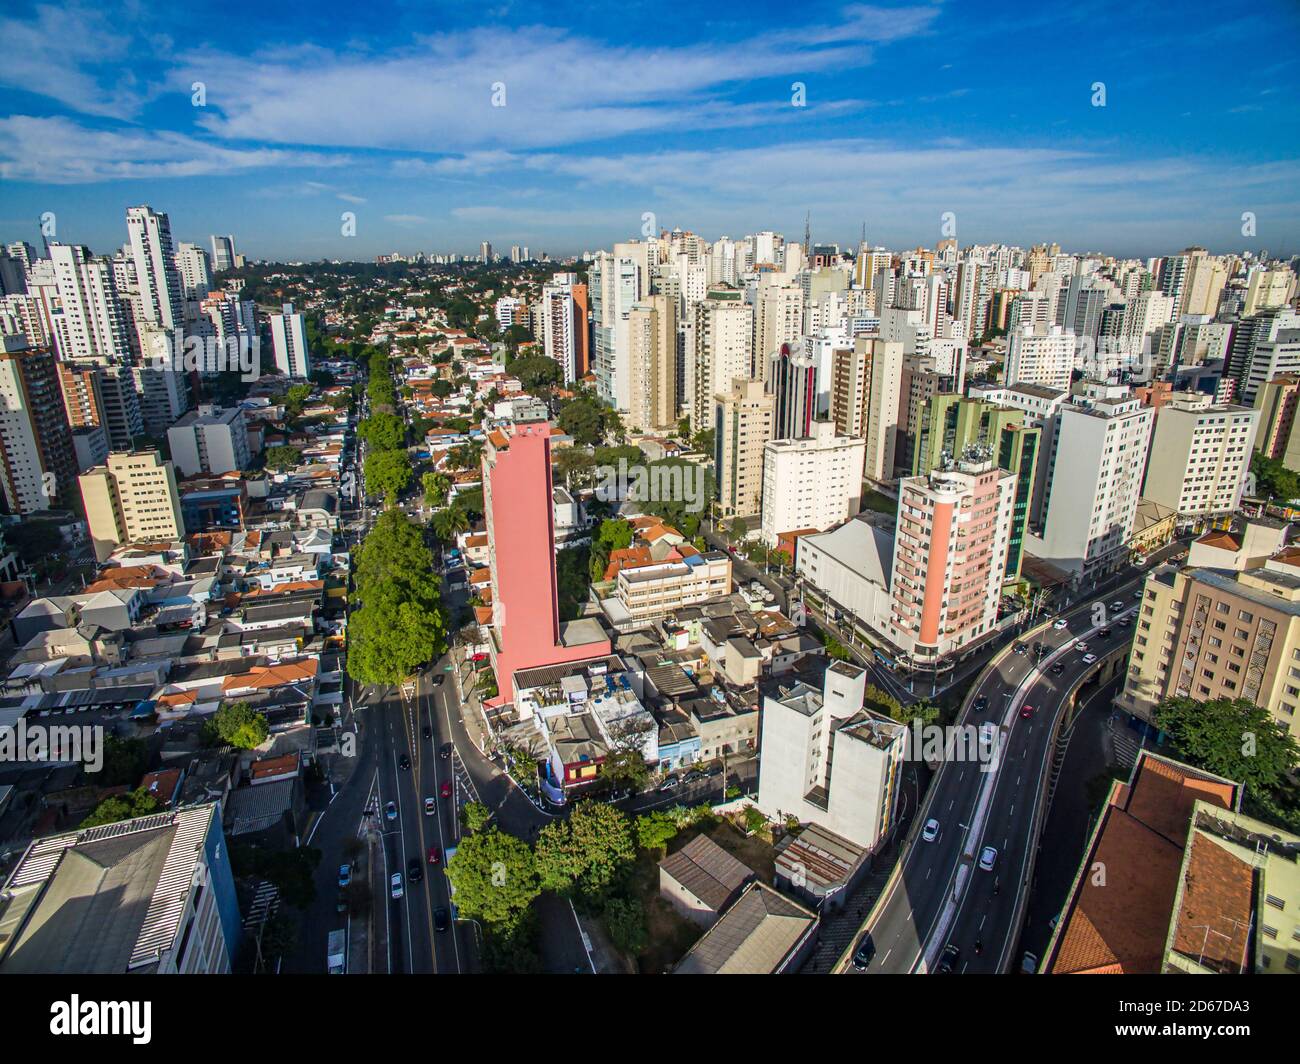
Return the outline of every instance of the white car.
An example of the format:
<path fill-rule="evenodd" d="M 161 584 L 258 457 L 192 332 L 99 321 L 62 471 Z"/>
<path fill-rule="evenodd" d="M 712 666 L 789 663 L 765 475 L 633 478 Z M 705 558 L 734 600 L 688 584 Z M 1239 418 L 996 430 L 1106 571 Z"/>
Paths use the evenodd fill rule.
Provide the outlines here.
<path fill-rule="evenodd" d="M 401 873 L 393 873 L 390 882 L 390 891 L 392 899 L 400 899 L 404 896 L 403 878 Z"/>
<path fill-rule="evenodd" d="M 924 825 L 921 837 L 923 841 L 930 842 L 936 841 L 940 833 L 940 825 L 937 819 L 931 818 Z"/>
<path fill-rule="evenodd" d="M 1113 611 L 1122 611 L 1125 607 L 1125 603 L 1119 599 L 1115 601 L 1111 602 L 1109 608 Z"/>
<path fill-rule="evenodd" d="M 1094 663 L 1098 660 L 1096 655 L 1092 653 L 1085 653 L 1082 659 L 1083 663 L 1090 665 Z"/>
<path fill-rule="evenodd" d="M 1062 630 L 1068 628 L 1068 622 L 1066 618 L 1060 616 L 1053 624 L 1053 628 L 1056 630 Z"/>
<path fill-rule="evenodd" d="M 432 797 L 424 797 L 424 815 L 431 816 L 435 814 L 435 799 Z"/>
<path fill-rule="evenodd" d="M 979 859 L 979 868 L 985 871 L 991 871 L 994 867 L 999 853 L 995 847 L 987 846 L 982 849 Z"/>
<path fill-rule="evenodd" d="M 1081 641 L 1076 644 L 1076 649 L 1078 652 L 1086 654 L 1088 651 L 1088 646 L 1086 642 Z"/>

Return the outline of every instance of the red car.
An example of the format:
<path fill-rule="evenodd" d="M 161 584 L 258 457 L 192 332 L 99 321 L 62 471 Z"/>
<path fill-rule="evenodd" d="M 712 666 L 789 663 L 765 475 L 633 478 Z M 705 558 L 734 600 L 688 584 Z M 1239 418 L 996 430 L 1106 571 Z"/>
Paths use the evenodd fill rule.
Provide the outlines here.
<path fill-rule="evenodd" d="M 1029 719 L 1033 717 L 1035 711 L 1033 705 L 1026 704 L 1021 707 L 1020 714 L 1021 718 L 1025 719 Z"/>
<path fill-rule="evenodd" d="M 428 851 L 428 863 L 432 865 L 436 865 L 440 864 L 441 858 L 441 852 L 438 846 L 431 846 Z"/>
<path fill-rule="evenodd" d="M 441 784 L 440 789 L 440 793 L 441 797 L 446 798 L 452 797 L 452 784 L 449 780 Z"/>

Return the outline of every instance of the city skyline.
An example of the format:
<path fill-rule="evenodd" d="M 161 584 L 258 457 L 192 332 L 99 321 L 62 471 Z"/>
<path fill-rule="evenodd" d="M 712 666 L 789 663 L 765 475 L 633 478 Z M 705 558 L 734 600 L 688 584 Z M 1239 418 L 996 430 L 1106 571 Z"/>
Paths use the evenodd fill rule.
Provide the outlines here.
<path fill-rule="evenodd" d="M 1146 258 L 1197 243 L 1214 251 L 1293 251 L 1300 242 L 1300 212 L 1288 201 L 1300 164 L 1286 153 L 1298 123 L 1287 103 L 1300 83 L 1296 61 L 1271 63 L 1230 84 L 1181 77 L 1188 66 L 1219 66 L 1300 24 L 1295 8 L 1282 2 L 1199 20 L 1168 4 L 1137 11 L 1118 5 L 1010 19 L 976 5 L 915 3 L 889 6 L 817 4 L 787 23 L 773 4 L 751 5 L 749 23 L 710 20 L 713 11 L 687 9 L 670 21 L 649 6 L 632 6 L 616 27 L 587 26 L 555 5 L 510 4 L 488 13 L 440 13 L 437 28 L 400 3 L 376 11 L 365 34 L 329 5 L 286 28 L 241 5 L 219 20 L 201 4 L 164 21 L 130 6 L 101 8 L 25 5 L 0 22 L 16 56 L 0 74 L 0 175 L 9 187 L 0 219 L 5 238 L 40 242 L 39 217 L 53 211 L 57 240 L 108 251 L 121 244 L 119 220 L 126 206 L 147 202 L 173 216 L 180 240 L 233 231 L 241 251 L 253 258 L 366 260 L 391 251 L 471 252 L 486 238 L 502 253 L 516 242 L 559 259 L 643 232 L 680 227 L 712 237 L 773 229 L 800 236 L 809 211 L 815 242 L 855 242 L 864 221 L 871 244 L 928 247 L 953 234 L 960 244 L 1057 242 L 1070 249 Z M 355 237 L 342 236 L 344 211 L 355 216 Z M 940 230 L 946 213 L 955 215 L 955 233 Z"/>

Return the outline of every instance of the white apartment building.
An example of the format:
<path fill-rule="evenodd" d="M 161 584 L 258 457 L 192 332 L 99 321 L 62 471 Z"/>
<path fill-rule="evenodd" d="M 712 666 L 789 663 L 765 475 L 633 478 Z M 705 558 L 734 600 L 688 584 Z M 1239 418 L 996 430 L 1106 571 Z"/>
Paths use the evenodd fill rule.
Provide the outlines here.
<path fill-rule="evenodd" d="M 693 395 L 691 422 L 692 431 L 698 432 L 713 426 L 715 397 L 729 392 L 735 379 L 750 379 L 753 375 L 753 307 L 742 301 L 740 292 L 733 290 L 714 290 L 694 307 L 693 349 L 689 354 L 693 367 Z"/>
<path fill-rule="evenodd" d="M 694 554 L 681 561 L 669 561 L 619 569 L 616 580 L 616 597 L 626 613 L 626 619 L 634 624 L 653 620 L 675 610 L 730 594 L 732 568 L 730 556 L 718 550 L 704 554 Z M 616 615 L 613 619 L 617 625 L 622 618 Z"/>
<path fill-rule="evenodd" d="M 765 444 L 762 507 L 762 540 L 773 547 L 782 533 L 807 529 L 826 530 L 856 514 L 860 508 L 865 444 L 860 438 L 838 435 L 831 421 L 813 421 L 811 437 L 770 441 Z"/>
<path fill-rule="evenodd" d="M 1114 568 L 1126 558 L 1146 466 L 1154 413 L 1125 387 L 1089 384 L 1062 407 L 1045 432 L 1041 504 L 1031 513 L 1031 527 L 1025 538 L 1025 551 L 1068 572 L 1087 578 Z M 1034 525 L 1036 515 L 1041 515 L 1041 527 Z"/>
<path fill-rule="evenodd" d="M 287 377 L 306 379 L 311 373 L 310 355 L 304 315 L 295 311 L 292 303 L 283 304 L 281 314 L 269 316 L 276 370 Z"/>
<path fill-rule="evenodd" d="M 1176 510 L 1184 518 L 1230 513 L 1238 509 L 1260 419 L 1260 410 L 1225 404 L 1214 404 L 1208 395 L 1180 393 L 1156 412 L 1143 498 Z"/>
<path fill-rule="evenodd" d="M 726 517 L 755 515 L 761 512 L 765 446 L 773 437 L 775 397 L 765 390 L 761 380 L 734 379 L 730 391 L 716 396 L 715 445 L 715 465 L 720 515 Z"/>
<path fill-rule="evenodd" d="M 1003 381 L 1008 385 L 1035 384 L 1061 390 L 1069 390 L 1075 365 L 1076 340 L 1074 334 L 1054 325 L 1037 327 L 1027 326 L 1010 333 Z"/>
<path fill-rule="evenodd" d="M 1252 403 L 1261 387 L 1279 375 L 1300 372 L 1300 328 L 1283 328 L 1276 331 L 1276 339 L 1258 341 L 1253 348 L 1242 391 L 1242 400 Z"/>
<path fill-rule="evenodd" d="M 197 317 L 197 303 L 207 297 L 212 285 L 212 276 L 209 257 L 207 251 L 198 245 L 182 242 L 177 249 L 176 263 L 182 286 L 183 296 L 186 302 L 186 316 L 191 319 Z M 190 313 L 190 304 L 194 305 L 194 314 Z"/>
<path fill-rule="evenodd" d="M 139 322 L 180 330 L 184 323 L 182 282 L 177 268 L 168 215 L 144 206 L 127 208 L 127 221 L 129 241 L 140 302 Z"/>
<path fill-rule="evenodd" d="M 50 315 L 45 327 L 56 339 L 59 355 L 62 360 L 83 359 L 119 360 L 126 357 L 131 350 L 126 318 L 119 298 L 110 262 L 92 255 L 84 246 L 52 244 L 50 248 L 50 264 L 57 294 L 57 304 L 45 306 Z"/>
<path fill-rule="evenodd" d="M 218 474 L 247 469 L 251 460 L 244 415 L 239 407 L 224 409 L 214 404 L 202 404 L 196 410 L 188 412 L 168 430 L 168 440 L 173 463 L 183 477 L 205 474 Z"/>
<path fill-rule="evenodd" d="M 854 340 L 855 352 L 869 356 L 865 420 L 864 475 L 877 483 L 892 482 L 896 458 L 902 397 L 904 350 L 901 342 L 865 337 Z"/>
<path fill-rule="evenodd" d="M 557 273 L 543 288 L 538 310 L 540 321 L 539 327 L 545 356 L 560 365 L 564 382 L 573 382 L 577 377 L 577 351 L 578 345 L 576 313 L 573 290 L 578 278 L 573 273 Z"/>
<path fill-rule="evenodd" d="M 522 324 L 521 313 L 525 305 L 522 300 L 511 296 L 504 296 L 497 300 L 494 307 L 494 313 L 499 326 L 503 332 L 516 324 Z"/>
<path fill-rule="evenodd" d="M 780 820 L 793 816 L 803 823 L 815 823 L 869 851 L 876 849 L 894 827 L 908 740 L 907 727 L 863 707 L 866 684 L 865 669 L 839 660 L 827 666 L 821 691 L 801 681 L 764 697 L 761 721 L 759 792 L 756 806 L 769 818 Z"/>

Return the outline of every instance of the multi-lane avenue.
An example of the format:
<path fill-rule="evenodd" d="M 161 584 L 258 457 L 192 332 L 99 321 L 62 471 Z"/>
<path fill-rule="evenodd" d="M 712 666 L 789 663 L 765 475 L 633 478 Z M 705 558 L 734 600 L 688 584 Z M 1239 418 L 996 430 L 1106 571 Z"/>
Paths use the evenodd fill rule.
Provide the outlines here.
<path fill-rule="evenodd" d="M 935 972 L 949 944 L 961 953 L 951 965 L 955 972 L 992 972 L 1012 969 L 1032 853 L 1038 842 L 1044 775 L 1050 768 L 1059 717 L 1068 703 L 1070 692 L 1130 641 L 1133 629 L 1117 622 L 1136 608 L 1137 578 L 1069 610 L 1060 628 L 1050 624 L 1028 637 L 1022 652 L 1004 651 L 967 694 L 959 723 L 998 729 L 991 759 L 945 760 L 929 791 L 900 865 L 865 923 L 874 951 L 866 973 Z M 938 836 L 927 842 L 918 829 L 929 819 L 938 822 Z M 997 850 L 990 869 L 980 868 L 979 858 L 986 846 Z M 1123 603 L 1123 610 L 1110 610 L 1110 603 Z M 858 971 L 847 963 L 841 970 Z"/>

